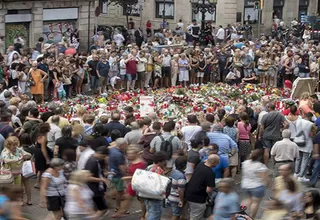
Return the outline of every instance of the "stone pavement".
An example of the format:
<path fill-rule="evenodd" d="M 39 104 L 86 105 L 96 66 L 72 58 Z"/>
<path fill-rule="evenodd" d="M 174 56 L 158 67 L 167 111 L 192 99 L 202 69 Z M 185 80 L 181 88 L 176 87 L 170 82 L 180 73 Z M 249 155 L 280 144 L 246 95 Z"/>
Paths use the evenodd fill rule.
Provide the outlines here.
<path fill-rule="evenodd" d="M 32 199 L 33 205 L 31 206 L 24 206 L 23 208 L 23 212 L 29 219 L 34 220 L 47 220 L 52 219 L 50 215 L 48 217 L 48 213 L 47 209 L 40 207 L 39 202 L 39 197 L 40 191 L 37 189 L 32 188 Z M 128 220 L 138 220 L 140 216 L 141 212 L 140 203 L 136 200 L 135 200 L 130 210 L 129 210 L 131 214 L 124 217 L 121 219 Z M 272 197 L 272 191 L 270 187 L 269 188 L 260 206 L 260 207 L 258 215 L 259 218 L 262 213 L 262 209 L 264 206 L 264 202 L 268 200 L 271 195 Z M 109 214 L 106 218 L 107 219 L 112 219 L 111 216 L 114 212 L 113 211 L 115 207 L 115 201 L 111 199 L 108 199 L 108 204 L 111 210 Z M 163 209 L 163 213 L 162 220 L 170 220 L 171 212 L 171 211 L 170 207 Z M 241 199 L 244 199 L 245 197 L 244 193 L 241 189 L 240 185 L 241 184 L 236 184 L 235 188 Z M 241 182 L 240 181 L 240 177 L 241 176 L 237 175 L 236 180 L 237 183 Z M 270 169 L 270 176 L 272 179 L 272 175 L 273 171 L 274 170 Z M 34 181 L 32 178 L 31 182 L 31 186 L 33 186 Z M 308 190 L 305 186 L 303 190 Z M 318 189 L 319 185 L 317 185 Z"/>

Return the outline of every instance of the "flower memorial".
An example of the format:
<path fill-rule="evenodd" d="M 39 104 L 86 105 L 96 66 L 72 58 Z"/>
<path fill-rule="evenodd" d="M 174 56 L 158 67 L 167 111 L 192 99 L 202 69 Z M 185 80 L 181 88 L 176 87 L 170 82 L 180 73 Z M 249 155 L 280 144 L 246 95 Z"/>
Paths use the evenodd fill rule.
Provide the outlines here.
<path fill-rule="evenodd" d="M 240 99 L 246 99 L 251 107 L 260 103 L 261 97 L 266 96 L 277 104 L 278 108 L 282 108 L 280 102 L 284 99 L 288 98 L 290 94 L 288 90 L 273 88 L 267 88 L 250 84 L 246 84 L 238 86 L 230 86 L 226 84 L 220 83 L 218 84 L 210 84 L 203 86 L 195 86 L 187 88 L 179 86 L 166 89 L 142 91 L 144 90 L 137 90 L 133 92 L 127 92 L 121 93 L 118 91 L 110 91 L 97 96 L 80 96 L 64 101 L 55 101 L 63 107 L 66 113 L 66 117 L 70 120 L 77 115 L 77 109 L 80 107 L 84 108 L 89 112 L 95 112 L 97 116 L 103 114 L 108 114 L 115 109 L 121 111 L 126 106 L 133 106 L 136 119 L 140 118 L 139 110 L 141 105 L 139 96 L 152 96 L 155 102 L 151 104 L 158 116 L 161 121 L 173 118 L 178 121 L 184 121 L 187 115 L 193 113 L 197 114 L 201 113 L 213 113 L 222 108 L 229 107 L 233 108 L 238 105 Z M 40 112 L 48 111 L 45 103 L 39 107 Z"/>

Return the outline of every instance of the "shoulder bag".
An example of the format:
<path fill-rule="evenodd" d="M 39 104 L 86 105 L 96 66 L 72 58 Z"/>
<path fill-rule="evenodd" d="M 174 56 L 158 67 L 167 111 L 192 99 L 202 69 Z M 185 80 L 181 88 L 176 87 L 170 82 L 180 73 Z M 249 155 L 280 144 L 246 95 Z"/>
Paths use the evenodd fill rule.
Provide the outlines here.
<path fill-rule="evenodd" d="M 14 178 L 12 174 L 11 169 L 6 167 L 5 165 L 4 167 L 3 159 L 1 159 L 0 176 L 0 185 L 5 184 L 12 184 L 14 182 Z"/>

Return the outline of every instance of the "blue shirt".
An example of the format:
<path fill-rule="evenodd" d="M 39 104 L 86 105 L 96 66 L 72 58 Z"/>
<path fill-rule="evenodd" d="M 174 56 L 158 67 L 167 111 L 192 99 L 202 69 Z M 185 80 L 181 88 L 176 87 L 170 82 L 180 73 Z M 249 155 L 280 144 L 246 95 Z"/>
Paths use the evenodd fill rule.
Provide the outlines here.
<path fill-rule="evenodd" d="M 228 194 L 222 193 L 224 192 L 219 192 L 215 200 L 214 215 L 214 220 L 230 220 L 233 215 L 237 212 L 239 212 L 239 208 L 240 204 L 239 201 L 239 197 L 236 192 L 232 192 Z"/>
<path fill-rule="evenodd" d="M 6 203 L 9 202 L 8 196 L 7 198 L 5 195 L 0 195 L 0 208 L 3 209 Z M 8 218 L 8 214 L 7 212 L 5 213 L 1 216 L 0 215 L 0 220 L 6 220 L 10 218 Z"/>
<path fill-rule="evenodd" d="M 106 63 L 100 62 L 97 64 L 97 66 L 96 70 L 99 71 L 99 75 L 105 77 L 107 77 L 109 72 L 110 66 L 108 60 Z"/>
<path fill-rule="evenodd" d="M 220 132 L 214 131 L 216 132 L 207 132 L 207 135 L 210 140 L 210 144 L 217 144 L 219 148 L 219 155 L 225 156 L 229 154 L 232 150 L 233 148 L 237 148 L 237 144 L 227 135 Z"/>
<path fill-rule="evenodd" d="M 115 178 L 122 178 L 123 176 L 121 172 L 119 167 L 122 165 L 125 165 L 125 157 L 124 155 L 118 148 L 114 147 L 109 149 L 109 171 L 115 173 L 113 176 Z"/>
<path fill-rule="evenodd" d="M 215 167 L 212 168 L 212 169 L 215 174 L 216 179 L 224 178 L 223 177 L 224 169 L 228 168 L 229 164 L 228 166 L 228 160 L 226 160 L 219 155 L 218 155 L 220 159 L 219 164 Z M 203 163 L 208 157 L 209 156 L 205 156 L 202 160 Z"/>

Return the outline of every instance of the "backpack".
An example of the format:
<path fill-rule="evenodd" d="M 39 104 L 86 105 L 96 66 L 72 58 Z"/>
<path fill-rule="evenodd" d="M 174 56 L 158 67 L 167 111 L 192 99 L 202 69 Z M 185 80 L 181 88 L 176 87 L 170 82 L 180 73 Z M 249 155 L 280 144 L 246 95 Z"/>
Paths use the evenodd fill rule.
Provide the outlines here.
<path fill-rule="evenodd" d="M 173 152 L 172 141 L 174 137 L 174 136 L 169 137 L 171 138 L 165 139 L 164 138 L 164 137 L 160 135 L 161 136 L 159 136 L 162 142 L 161 143 L 160 147 L 160 151 L 166 152 L 169 160 L 170 158 L 171 160 Z"/>
<path fill-rule="evenodd" d="M 39 128 L 40 122 L 36 121 L 33 121 L 33 124 L 32 121 L 29 122 L 32 123 L 32 127 L 31 127 L 29 135 L 30 135 L 30 139 L 32 144 L 35 144 L 36 141 Z"/>

